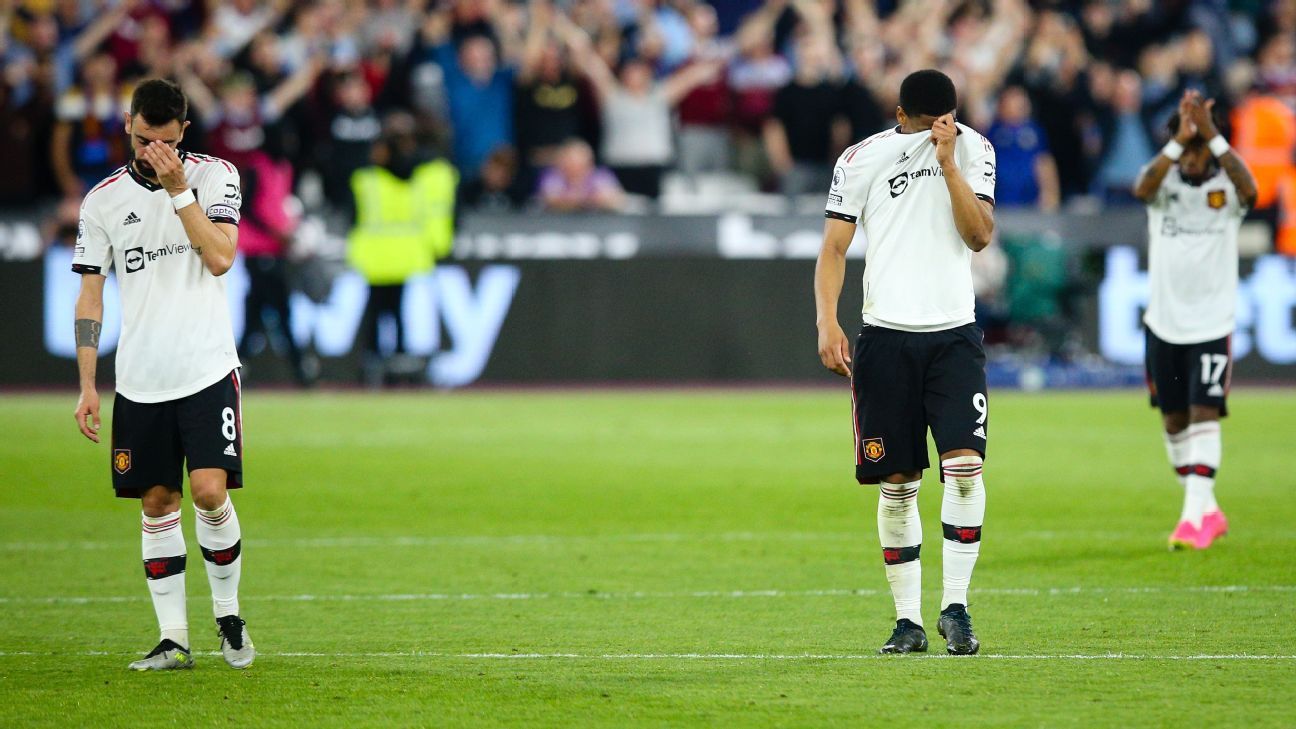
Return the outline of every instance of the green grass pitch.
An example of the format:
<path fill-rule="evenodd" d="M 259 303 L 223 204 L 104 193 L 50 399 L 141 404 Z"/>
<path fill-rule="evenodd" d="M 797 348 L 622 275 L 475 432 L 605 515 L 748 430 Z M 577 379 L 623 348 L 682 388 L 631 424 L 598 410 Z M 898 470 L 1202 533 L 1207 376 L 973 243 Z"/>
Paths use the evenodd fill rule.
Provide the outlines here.
<path fill-rule="evenodd" d="M 1168 553 L 1164 541 L 1178 515 L 1180 491 L 1165 460 L 1156 417 L 1140 392 L 992 395 L 987 527 L 970 600 L 984 655 L 949 659 L 934 629 L 940 582 L 939 483 L 929 470 L 920 499 L 926 533 L 924 600 L 933 651 L 928 656 L 876 657 L 894 619 L 875 536 L 876 490 L 854 485 L 848 396 L 844 390 L 507 391 L 300 395 L 249 390 L 245 405 L 247 484 L 235 497 L 244 530 L 243 614 L 261 655 L 248 671 L 234 672 L 217 656 L 208 590 L 186 500 L 191 634 L 198 665 L 191 673 L 131 674 L 124 665 L 157 641 L 139 560 L 137 504 L 110 496 L 107 447 L 85 443 L 73 426 L 74 394 L 0 397 L 0 722 L 4 726 L 665 726 L 1292 726 L 1290 699 L 1296 692 L 1296 479 L 1291 463 L 1296 391 L 1238 390 L 1231 399 L 1218 492 L 1234 532 L 1207 553 Z"/>

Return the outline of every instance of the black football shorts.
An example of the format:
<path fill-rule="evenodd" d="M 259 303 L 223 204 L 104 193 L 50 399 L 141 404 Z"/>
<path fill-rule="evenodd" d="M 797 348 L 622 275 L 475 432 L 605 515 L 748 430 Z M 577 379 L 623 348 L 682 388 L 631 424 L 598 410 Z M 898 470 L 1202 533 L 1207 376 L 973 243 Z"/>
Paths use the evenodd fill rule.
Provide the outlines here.
<path fill-rule="evenodd" d="M 1232 366 L 1231 337 L 1193 344 L 1175 344 L 1164 341 L 1147 328 L 1146 333 L 1146 374 L 1150 395 L 1150 404 L 1165 413 L 1188 411 L 1191 404 L 1219 408 L 1221 416 L 1227 415 L 1227 396 L 1230 386 Z"/>
<path fill-rule="evenodd" d="M 139 498 L 147 488 L 162 485 L 174 490 L 182 490 L 184 469 L 222 468 L 228 473 L 227 488 L 239 488 L 242 484 L 242 449 L 241 396 L 238 370 L 234 370 L 216 383 L 194 394 L 174 400 L 156 403 L 136 403 L 119 394 L 115 397 L 112 419 L 112 478 L 116 496 L 124 498 Z"/>
<path fill-rule="evenodd" d="M 973 323 L 950 329 L 932 332 L 907 332 L 865 324 L 857 341 L 853 360 L 852 381 L 855 434 L 856 478 L 861 483 L 877 483 L 882 476 L 926 469 L 929 465 L 926 433 L 930 428 L 939 453 L 968 448 L 986 454 L 988 426 L 988 410 L 983 333 Z"/>

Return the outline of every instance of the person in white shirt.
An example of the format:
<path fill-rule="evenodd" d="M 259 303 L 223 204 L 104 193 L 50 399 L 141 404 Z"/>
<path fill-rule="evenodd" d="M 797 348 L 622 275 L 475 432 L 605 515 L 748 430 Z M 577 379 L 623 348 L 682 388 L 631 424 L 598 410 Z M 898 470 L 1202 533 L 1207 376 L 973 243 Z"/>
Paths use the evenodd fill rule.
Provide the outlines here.
<path fill-rule="evenodd" d="M 901 84 L 896 127 L 868 138 L 846 150 L 837 161 L 828 196 L 824 241 L 816 265 L 815 284 L 819 354 L 824 367 L 852 380 L 856 477 L 861 484 L 881 484 L 877 523 L 897 615 L 896 627 L 881 653 L 923 652 L 928 646 L 920 612 L 922 532 L 916 497 L 924 469 L 928 467 L 926 432 L 930 427 L 940 455 L 944 493 L 942 510 L 944 591 L 938 627 L 950 654 L 974 654 L 980 649 L 967 608 L 967 589 L 978 553 L 985 506 L 982 462 L 986 453 L 988 414 L 983 336 L 975 323 L 970 256 L 989 244 L 994 225 L 995 152 L 983 136 L 953 119 L 958 100 L 952 80 L 937 70 L 910 73 Z M 852 355 L 836 314 L 845 271 L 845 255 L 859 226 L 866 240 L 863 327 Z"/>
<path fill-rule="evenodd" d="M 1232 367 L 1231 336 L 1234 329 L 1238 279 L 1237 235 L 1243 217 L 1256 201 L 1257 189 L 1253 176 L 1219 131 L 1213 113 L 1214 102 L 1189 89 L 1168 124 L 1172 139 L 1140 172 L 1133 194 L 1148 206 L 1150 298 L 1144 321 L 1146 328 L 1146 365 L 1152 405 L 1161 409 L 1166 451 L 1185 493 L 1180 518 L 1168 541 L 1171 549 L 1205 549 L 1228 531 L 1228 523 L 1214 496 L 1214 485 L 1222 454 L 1220 418 L 1227 414 L 1226 400 Z"/>
<path fill-rule="evenodd" d="M 132 160 L 91 189 L 83 199 L 72 268 L 82 275 L 75 325 L 81 394 L 74 414 L 81 433 L 95 443 L 100 443 L 100 400 L 95 383 L 105 279 L 110 269 L 116 270 L 122 305 L 121 336 L 116 359 L 116 396 L 113 410 L 111 462 L 113 484 L 117 497 L 141 499 L 144 572 L 162 634 L 159 644 L 142 659 L 129 664 L 132 670 L 184 669 L 192 667 L 185 602 L 186 549 L 180 526 L 183 472 L 187 467 L 196 514 L 196 535 L 206 564 L 221 647 L 226 662 L 234 668 L 248 667 L 256 654 L 239 613 L 238 586 L 241 573 L 241 530 L 227 489 L 242 487 L 242 433 L 239 366 L 222 275 L 232 267 L 236 251 L 241 193 L 238 171 L 225 160 L 178 150 L 188 123 L 186 98 L 175 83 L 154 78 L 137 86 L 124 119 Z"/>

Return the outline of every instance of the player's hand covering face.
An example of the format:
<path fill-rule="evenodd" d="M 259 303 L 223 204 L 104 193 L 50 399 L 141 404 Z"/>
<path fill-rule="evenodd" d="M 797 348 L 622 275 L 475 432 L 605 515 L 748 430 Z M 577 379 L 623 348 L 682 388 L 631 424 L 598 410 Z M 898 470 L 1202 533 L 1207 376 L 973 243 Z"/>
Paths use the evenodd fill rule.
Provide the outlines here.
<path fill-rule="evenodd" d="M 953 114 L 945 114 L 938 118 L 933 125 L 931 132 L 931 139 L 936 148 L 937 161 L 943 165 L 953 162 L 957 135 L 957 130 Z"/>
<path fill-rule="evenodd" d="M 151 167 L 159 182 L 171 195 L 179 194 L 187 188 L 184 172 L 183 165 L 175 149 L 162 141 L 154 141 L 143 147 L 140 156 L 141 161 Z"/>

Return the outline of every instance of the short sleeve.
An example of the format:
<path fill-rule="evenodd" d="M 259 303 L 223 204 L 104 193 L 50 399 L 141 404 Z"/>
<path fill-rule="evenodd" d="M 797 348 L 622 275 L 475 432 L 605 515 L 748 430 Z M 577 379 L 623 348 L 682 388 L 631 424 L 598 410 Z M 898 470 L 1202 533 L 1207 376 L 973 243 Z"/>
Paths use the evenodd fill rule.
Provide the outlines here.
<path fill-rule="evenodd" d="M 996 154 L 993 146 L 987 138 L 973 131 L 964 129 L 963 135 L 969 137 L 965 143 L 966 155 L 966 163 L 962 165 L 961 172 L 974 193 L 978 198 L 994 204 L 997 171 L 996 166 Z"/>
<path fill-rule="evenodd" d="M 219 169 L 211 177 L 211 181 L 206 184 L 205 188 L 200 188 L 201 202 L 208 218 L 213 222 L 238 225 L 241 218 L 240 210 L 242 201 L 240 178 L 236 168 L 221 159 L 213 164 Z"/>
<path fill-rule="evenodd" d="M 107 233 L 88 211 L 85 204 L 82 205 L 72 263 L 72 270 L 76 273 L 106 275 L 112 266 L 112 249 Z"/>
<path fill-rule="evenodd" d="M 845 154 L 837 160 L 833 171 L 825 211 L 825 217 L 855 223 L 861 218 L 867 200 L 868 176 L 857 159 L 851 160 Z M 852 150 L 848 150 L 847 154 L 853 154 Z"/>

